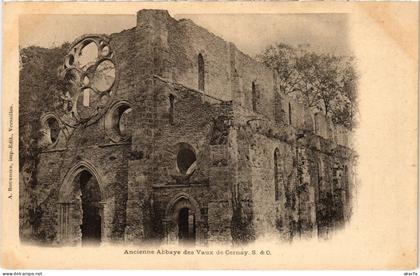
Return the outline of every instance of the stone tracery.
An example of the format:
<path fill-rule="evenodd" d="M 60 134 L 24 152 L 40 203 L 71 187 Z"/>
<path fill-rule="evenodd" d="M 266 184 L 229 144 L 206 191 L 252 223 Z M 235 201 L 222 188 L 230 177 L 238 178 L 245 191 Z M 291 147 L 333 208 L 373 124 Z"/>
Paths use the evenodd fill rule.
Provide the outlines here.
<path fill-rule="evenodd" d="M 111 100 L 112 92 L 116 82 L 116 69 L 114 61 L 114 55 L 109 43 L 109 39 L 105 36 L 83 36 L 75 41 L 71 46 L 69 51 L 65 58 L 65 62 L 60 72 L 60 76 L 68 85 L 69 90 L 63 98 L 64 102 L 64 110 L 71 114 L 75 123 L 83 123 L 91 121 L 102 116 L 106 110 Z"/>

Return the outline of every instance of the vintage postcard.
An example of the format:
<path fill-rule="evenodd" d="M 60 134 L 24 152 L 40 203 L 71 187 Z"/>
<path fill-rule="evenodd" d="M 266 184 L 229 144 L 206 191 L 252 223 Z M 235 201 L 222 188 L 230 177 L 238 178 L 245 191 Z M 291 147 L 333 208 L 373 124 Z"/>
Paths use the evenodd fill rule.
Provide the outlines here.
<path fill-rule="evenodd" d="M 187 3 L 8 3 L 4 4 L 3 59 L 3 154 L 1 262 L 3 268 L 58 269 L 413 269 L 417 268 L 418 38 L 418 3 L 323 3 L 259 2 Z"/>

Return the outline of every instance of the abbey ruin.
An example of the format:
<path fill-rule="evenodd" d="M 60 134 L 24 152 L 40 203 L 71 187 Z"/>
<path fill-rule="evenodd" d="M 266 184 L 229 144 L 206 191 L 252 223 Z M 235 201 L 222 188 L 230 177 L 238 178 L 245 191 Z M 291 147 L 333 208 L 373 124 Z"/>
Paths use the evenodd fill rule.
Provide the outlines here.
<path fill-rule="evenodd" d="M 354 184 L 355 152 L 350 148 L 349 133 L 345 128 L 334 124 L 323 114 L 314 112 L 279 91 L 274 72 L 237 49 L 235 45 L 225 41 L 189 20 L 175 20 L 164 10 L 140 10 L 137 15 L 137 27 L 110 35 L 85 35 L 75 40 L 64 55 L 56 78 L 64 83 L 66 91 L 39 118 L 39 138 L 36 145 L 41 149 L 36 153 L 35 173 L 28 175 L 22 158 L 20 216 L 20 235 L 22 240 L 29 241 L 34 237 L 50 245 L 83 245 L 147 243 L 191 243 L 201 245 L 216 243 L 244 243 L 268 236 L 289 240 L 297 236 L 317 237 L 342 226 L 350 219 Z M 29 192 L 34 202 L 29 209 L 26 202 Z M 35 177 L 36 185 L 23 187 Z M 21 134 L 29 126 L 21 125 Z"/>

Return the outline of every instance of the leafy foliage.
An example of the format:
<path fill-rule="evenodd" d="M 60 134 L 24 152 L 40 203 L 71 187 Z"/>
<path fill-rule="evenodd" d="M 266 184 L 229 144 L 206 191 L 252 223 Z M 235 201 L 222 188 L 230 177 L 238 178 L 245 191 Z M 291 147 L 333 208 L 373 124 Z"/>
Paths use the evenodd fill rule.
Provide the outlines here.
<path fill-rule="evenodd" d="M 19 157 L 20 185 L 20 236 L 24 239 L 30 237 L 35 240 L 46 240 L 45 233 L 38 229 L 43 214 L 38 202 L 39 198 L 35 192 L 38 184 L 36 176 L 36 168 L 38 163 L 40 150 L 38 146 L 38 141 L 41 136 L 40 131 L 41 127 L 40 120 L 42 113 L 57 110 L 61 103 L 60 96 L 65 87 L 62 82 L 58 81 L 57 74 L 57 70 L 62 63 L 65 55 L 68 44 L 64 44 L 61 48 L 48 49 L 37 47 L 29 47 L 20 50 L 19 99 Z M 31 229 L 32 232 L 29 237 L 24 229 Z"/>
<path fill-rule="evenodd" d="M 354 67 L 354 58 L 346 56 L 339 56 L 328 54 L 320 54 L 311 50 L 309 45 L 301 45 L 297 47 L 293 47 L 284 43 L 280 43 L 266 48 L 257 58 L 266 65 L 272 68 L 277 72 L 280 91 L 286 95 L 290 95 L 294 98 L 303 103 L 308 107 L 316 109 L 331 117 L 334 123 L 341 124 L 350 129 L 354 128 L 355 122 L 355 114 L 357 110 L 356 98 L 357 81 L 358 77 Z"/>
<path fill-rule="evenodd" d="M 20 170 L 25 163 L 25 160 L 33 159 L 37 153 L 38 149 L 37 144 L 39 136 L 40 123 L 39 120 L 42 113 L 50 111 L 52 106 L 57 108 L 60 103 L 60 96 L 65 87 L 57 78 L 57 70 L 62 63 L 65 52 L 68 45 L 64 44 L 61 48 L 48 49 L 37 47 L 31 47 L 20 50 L 20 64 L 19 87 L 19 128 L 20 146 L 19 148 Z"/>

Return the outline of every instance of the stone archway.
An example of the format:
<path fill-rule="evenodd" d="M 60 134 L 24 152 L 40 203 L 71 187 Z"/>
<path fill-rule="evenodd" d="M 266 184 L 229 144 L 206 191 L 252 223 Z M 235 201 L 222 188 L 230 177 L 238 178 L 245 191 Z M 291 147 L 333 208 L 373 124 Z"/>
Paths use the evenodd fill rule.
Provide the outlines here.
<path fill-rule="evenodd" d="M 81 195 L 82 214 L 81 235 L 82 245 L 99 245 L 101 241 L 101 208 L 100 204 L 101 200 L 101 195 L 98 183 L 95 177 L 87 170 L 83 170 L 76 178 L 75 181 L 77 181 L 80 187 Z"/>
<path fill-rule="evenodd" d="M 193 245 L 202 241 L 202 222 L 199 205 L 193 198 L 186 194 L 181 193 L 175 196 L 168 204 L 165 214 L 164 224 L 166 241 L 169 243 L 176 243 L 186 245 Z"/>
<path fill-rule="evenodd" d="M 58 241 L 62 244 L 89 246 L 98 246 L 103 242 L 104 232 L 104 214 L 103 191 L 100 177 L 93 165 L 83 160 L 71 168 L 67 174 L 60 189 L 59 196 L 59 230 Z"/>
<path fill-rule="evenodd" d="M 186 207 L 179 209 L 177 221 L 178 231 L 177 235 L 179 243 L 185 244 L 189 244 L 190 243 L 194 244 L 196 239 L 196 232 L 195 215 L 190 208 Z"/>

